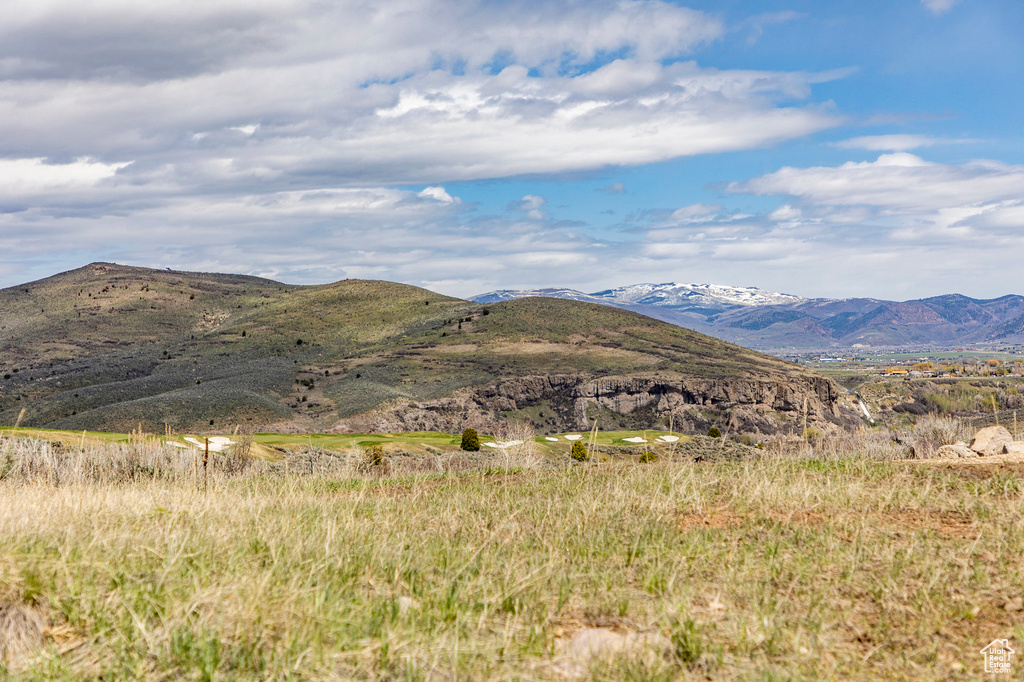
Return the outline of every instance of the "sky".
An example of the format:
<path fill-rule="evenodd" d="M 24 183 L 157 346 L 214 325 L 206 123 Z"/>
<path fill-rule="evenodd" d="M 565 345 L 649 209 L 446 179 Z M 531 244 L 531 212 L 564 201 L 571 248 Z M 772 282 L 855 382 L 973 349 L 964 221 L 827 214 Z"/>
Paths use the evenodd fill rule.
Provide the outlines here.
<path fill-rule="evenodd" d="M 756 287 L 810 297 L 918 298 L 955 292 L 984 299 L 1024 290 L 1024 64 L 1024 5 L 1018 0 L 693 0 L 480 1 L 464 0 L 6 0 L 0 27 L 0 286 L 12 286 L 101 260 L 157 268 L 254 274 L 300 285 L 363 277 L 404 282 L 461 298 L 501 288 L 571 287 L 588 292 L 640 282 L 694 282 Z"/>

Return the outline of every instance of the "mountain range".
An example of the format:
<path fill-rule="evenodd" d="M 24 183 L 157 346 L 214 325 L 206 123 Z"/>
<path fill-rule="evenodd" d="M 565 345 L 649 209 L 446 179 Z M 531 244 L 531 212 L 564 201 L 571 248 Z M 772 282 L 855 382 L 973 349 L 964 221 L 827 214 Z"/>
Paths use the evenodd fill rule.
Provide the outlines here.
<path fill-rule="evenodd" d="M 508 421 L 528 421 L 541 432 L 586 428 L 596 417 L 604 428 L 669 426 L 704 433 L 710 424 L 762 432 L 796 428 L 806 413 L 812 423 L 850 421 L 837 400 L 843 391 L 829 380 L 797 365 L 632 312 L 590 302 L 535 297 L 480 304 L 389 281 L 347 280 L 316 286 L 296 286 L 245 275 L 181 272 L 97 263 L 0 291 L 0 423 L 68 429 L 222 432 L 237 427 L 281 432 L 459 430 L 469 425 L 492 432 Z"/>
<path fill-rule="evenodd" d="M 470 299 L 482 303 L 536 296 L 562 298 L 624 308 L 737 344 L 762 350 L 887 348 L 911 346 L 920 347 L 949 347 L 973 344 L 1015 344 L 1024 342 L 1024 296 L 1010 295 L 984 301 L 954 294 L 908 301 L 893 301 L 869 298 L 830 299 L 801 297 L 758 289 L 704 284 L 663 283 L 633 285 L 591 293 L 567 289 L 502 290 L 476 296 Z"/>

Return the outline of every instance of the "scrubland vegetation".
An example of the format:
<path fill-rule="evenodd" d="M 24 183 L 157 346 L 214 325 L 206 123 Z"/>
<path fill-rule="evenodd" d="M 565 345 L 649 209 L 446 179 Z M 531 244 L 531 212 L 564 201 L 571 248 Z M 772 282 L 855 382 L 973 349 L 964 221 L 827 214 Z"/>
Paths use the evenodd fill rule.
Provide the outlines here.
<path fill-rule="evenodd" d="M 332 452 L 310 447 L 281 462 L 215 454 L 204 476 L 194 454 L 145 441 L 56 447 L 48 441 L 0 438 L 0 674 L 19 679 L 896 679 L 983 678 L 981 648 L 997 637 L 1020 641 L 1024 588 L 1024 503 L 1018 463 L 901 461 L 907 452 L 881 437 L 823 436 L 810 444 L 767 443 L 760 458 L 714 462 L 592 460 L 584 464 L 545 460 L 528 440 L 519 450 L 495 452 L 471 468 L 443 456 L 381 466 L 377 451 Z M 635 637 L 615 656 L 577 648 L 579 633 L 594 628 Z M 912 436 L 939 442 L 955 436 L 956 421 L 936 420 Z"/>

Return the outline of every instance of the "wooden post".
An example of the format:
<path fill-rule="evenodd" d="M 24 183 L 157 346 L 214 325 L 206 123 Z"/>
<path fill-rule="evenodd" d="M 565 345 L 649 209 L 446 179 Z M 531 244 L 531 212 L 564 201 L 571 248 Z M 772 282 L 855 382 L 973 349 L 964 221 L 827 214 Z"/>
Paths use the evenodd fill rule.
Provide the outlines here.
<path fill-rule="evenodd" d="M 598 420 L 596 416 L 591 431 L 589 440 L 588 455 L 594 463 L 599 463 L 599 458 L 597 458 L 595 449 L 596 443 Z"/>
<path fill-rule="evenodd" d="M 205 492 L 208 480 L 208 473 L 209 451 L 209 438 L 204 438 L 205 445 L 205 449 L 203 459 L 203 488 Z"/>

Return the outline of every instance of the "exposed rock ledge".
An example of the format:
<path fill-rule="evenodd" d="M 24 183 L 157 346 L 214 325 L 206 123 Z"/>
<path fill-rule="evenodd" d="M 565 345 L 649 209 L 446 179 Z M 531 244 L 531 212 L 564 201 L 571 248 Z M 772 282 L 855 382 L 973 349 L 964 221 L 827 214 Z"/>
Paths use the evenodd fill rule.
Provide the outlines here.
<path fill-rule="evenodd" d="M 392 431 L 421 430 L 458 431 L 468 425 L 491 431 L 512 412 L 540 406 L 547 408 L 546 423 L 538 425 L 545 430 L 583 429 L 588 426 L 588 415 L 601 414 L 603 428 L 613 428 L 617 418 L 623 426 L 634 420 L 638 428 L 651 427 L 659 420 L 667 423 L 670 414 L 679 430 L 703 431 L 709 424 L 728 424 L 739 432 L 774 433 L 802 428 L 806 400 L 807 424 L 822 428 L 835 428 L 860 423 L 853 411 L 839 403 L 842 390 L 828 378 L 808 376 L 793 380 L 777 378 L 753 379 L 701 379 L 666 376 L 603 377 L 597 380 L 573 375 L 545 375 L 503 379 L 482 387 L 464 389 L 451 396 L 428 402 L 401 401 L 369 413 L 343 420 L 337 429 Z"/>

